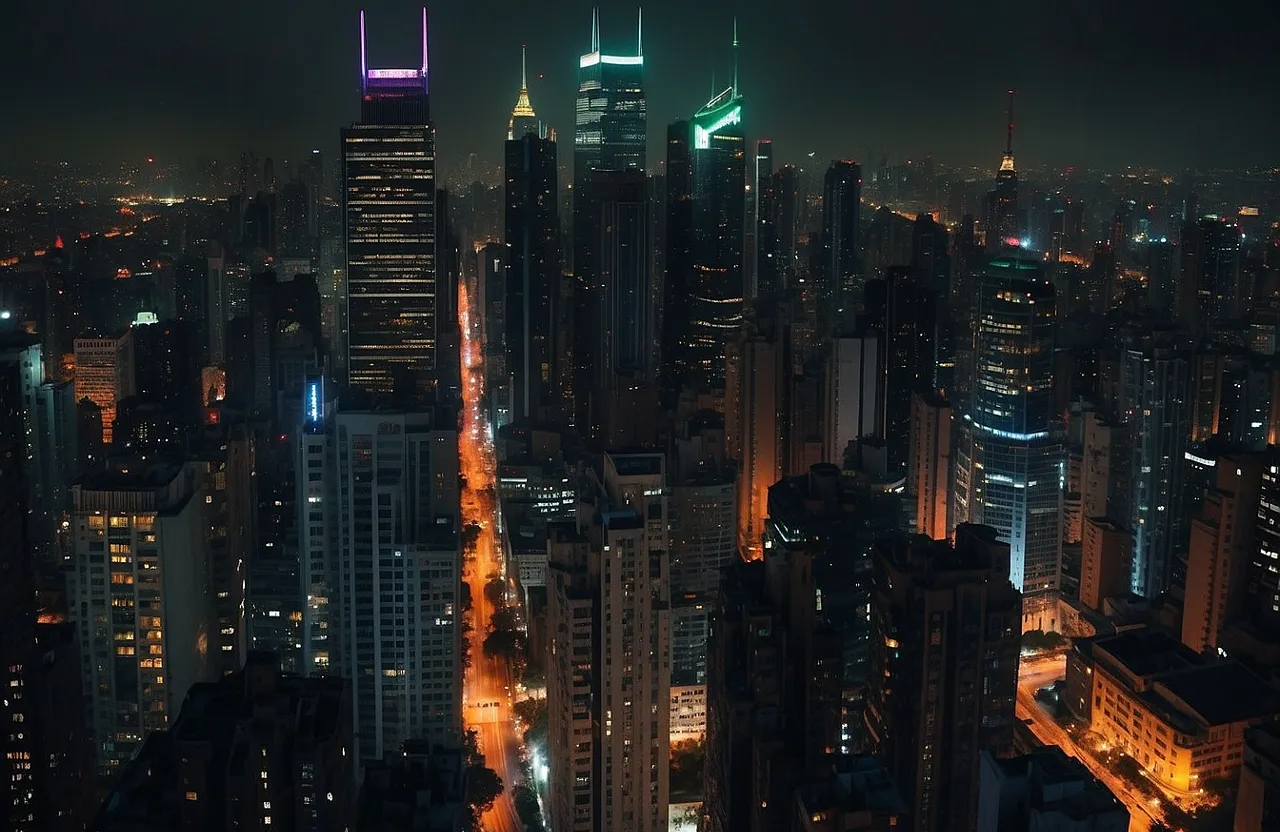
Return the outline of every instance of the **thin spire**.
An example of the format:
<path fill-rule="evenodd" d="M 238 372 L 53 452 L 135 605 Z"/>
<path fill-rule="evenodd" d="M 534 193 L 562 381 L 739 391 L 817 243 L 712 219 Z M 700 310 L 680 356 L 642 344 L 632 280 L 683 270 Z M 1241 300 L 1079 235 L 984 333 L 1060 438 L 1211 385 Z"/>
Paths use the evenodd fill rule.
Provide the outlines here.
<path fill-rule="evenodd" d="M 367 85 L 367 62 L 366 39 L 365 14 L 364 10 L 360 10 L 360 51 L 361 73 L 361 82 L 362 94 L 364 93 Z"/>
<path fill-rule="evenodd" d="M 592 53 L 598 52 L 600 47 L 599 26 L 599 20 L 598 7 L 593 7 L 592 22 L 591 49 Z"/>
<path fill-rule="evenodd" d="M 642 34 L 643 12 L 642 7 L 638 7 L 638 14 L 637 37 L 637 57 L 643 57 L 642 38 Z"/>
<path fill-rule="evenodd" d="M 733 49 L 733 78 L 732 83 L 733 95 L 737 96 L 738 80 L 738 48 L 739 44 L 738 35 L 738 24 L 736 14 L 733 19 L 733 39 L 732 43 Z"/>
<path fill-rule="evenodd" d="M 1013 89 L 1008 89 L 1008 96 L 1007 133 L 1007 139 L 1005 155 L 1012 158 L 1012 144 L 1014 128 L 1013 110 L 1015 93 Z"/>
<path fill-rule="evenodd" d="M 428 72 L 428 34 L 427 9 L 424 5 L 422 9 L 422 73 L 425 79 Z"/>
<path fill-rule="evenodd" d="M 522 71 L 521 90 L 527 90 L 526 54 L 526 45 L 522 43 Z"/>

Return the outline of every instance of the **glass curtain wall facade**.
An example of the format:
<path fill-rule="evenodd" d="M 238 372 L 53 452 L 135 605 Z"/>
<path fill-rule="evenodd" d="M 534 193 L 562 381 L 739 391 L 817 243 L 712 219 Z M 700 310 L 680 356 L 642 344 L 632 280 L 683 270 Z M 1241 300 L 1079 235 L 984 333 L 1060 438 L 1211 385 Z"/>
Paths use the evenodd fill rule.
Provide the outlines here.
<path fill-rule="evenodd" d="M 1064 447 L 1061 430 L 1053 418 L 1053 362 L 1055 303 L 1054 289 L 1036 261 L 996 258 L 985 268 L 974 317 L 974 355 L 973 390 L 963 420 L 956 479 L 957 521 L 991 525 L 1010 545 L 1012 583 L 1026 594 L 1057 589 L 1061 544 Z"/>

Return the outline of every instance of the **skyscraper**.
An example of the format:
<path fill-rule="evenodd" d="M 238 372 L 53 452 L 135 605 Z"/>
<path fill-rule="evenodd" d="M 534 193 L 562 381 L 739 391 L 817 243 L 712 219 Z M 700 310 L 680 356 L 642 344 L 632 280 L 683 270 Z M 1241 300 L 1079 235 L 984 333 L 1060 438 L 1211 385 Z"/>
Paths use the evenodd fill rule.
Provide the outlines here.
<path fill-rule="evenodd" d="M 594 490 L 594 510 L 574 523 L 552 524 L 548 531 L 548 628 L 549 632 L 548 681 L 551 827 L 572 832 L 621 829 L 656 832 L 667 829 L 668 795 L 670 652 L 670 612 L 665 461 L 661 454 L 605 454 Z"/>
<path fill-rule="evenodd" d="M 972 387 L 969 403 L 964 409 L 956 469 L 956 522 L 981 523 L 996 529 L 1010 547 L 1010 579 L 1026 595 L 1052 592 L 1057 586 L 1060 554 L 1065 451 L 1053 412 L 1054 289 L 1037 261 L 997 258 L 990 261 L 981 279 L 974 315 Z M 1028 612 L 1036 606 L 1028 601 Z"/>
<path fill-rule="evenodd" d="M 860 293 L 860 253 L 859 245 L 860 223 L 861 169 L 856 161 L 839 160 L 831 163 L 825 175 L 822 208 L 822 262 L 820 270 L 822 305 L 825 322 L 837 335 L 844 334 L 852 327 Z"/>
<path fill-rule="evenodd" d="M 580 283 L 591 283 L 590 275 L 585 275 L 580 264 L 589 260 L 586 249 L 594 244 L 597 238 L 587 193 L 592 170 L 646 170 L 647 122 L 647 107 L 643 86 L 643 56 L 640 26 L 638 21 L 636 55 L 609 55 L 602 51 L 598 12 L 593 12 L 591 43 L 591 51 L 579 59 L 579 87 L 576 105 L 574 146 L 573 267 Z"/>
<path fill-rule="evenodd" d="M 127 458 L 81 480 L 73 489 L 74 568 L 69 574 L 70 616 L 77 628 L 84 667 L 83 681 L 86 722 L 93 729 L 99 773 L 113 776 L 136 752 L 149 732 L 166 728 L 170 715 L 176 715 L 190 685 L 214 677 L 209 652 L 217 641 L 209 636 L 217 621 L 210 594 L 205 492 L 197 463 L 178 464 Z"/>
<path fill-rule="evenodd" d="M 655 321 L 648 187 L 644 174 L 637 170 L 617 171 L 593 170 L 587 185 L 588 222 L 598 236 L 585 250 L 587 259 L 578 273 L 591 274 L 593 283 L 579 286 L 575 306 L 575 354 L 580 355 L 574 387 L 579 428 L 609 447 L 628 447 L 646 443 L 633 437 L 637 409 L 652 413 L 653 404 L 643 404 L 654 389 L 653 344 Z"/>
<path fill-rule="evenodd" d="M 395 391 L 417 399 L 435 387 L 437 325 L 435 139 L 428 106 L 427 20 L 425 8 L 422 15 L 422 67 L 409 69 L 372 69 L 367 67 L 364 17 L 361 13 L 361 116 L 358 122 L 342 131 L 343 191 L 347 261 L 348 381 L 352 388 L 379 398 Z"/>
<path fill-rule="evenodd" d="M 875 548 L 875 597 L 872 602 L 871 673 L 868 722 L 878 740 L 880 755 L 906 797 L 916 832 L 973 829 L 976 820 L 980 754 L 986 749 L 1005 756 L 1012 749 L 1021 629 L 1020 593 L 1009 583 L 1009 548 L 991 527 L 959 525 L 954 544 L 921 538 L 882 540 Z"/>
<path fill-rule="evenodd" d="M 775 181 L 772 141 L 767 139 L 757 141 L 753 181 L 754 203 L 754 215 L 752 221 L 755 227 L 755 251 L 747 253 L 755 257 L 756 267 L 754 284 L 748 294 L 753 299 L 760 297 L 770 298 L 778 296 L 780 288 L 778 280 L 779 272 L 777 218 L 777 191 Z"/>
<path fill-rule="evenodd" d="M 1014 91 L 1009 89 L 1006 148 L 996 175 L 994 189 L 987 194 L 984 220 L 987 248 L 992 251 L 1007 246 L 1017 247 L 1020 243 L 1018 180 L 1012 147 L 1014 125 L 1013 114 Z"/>
<path fill-rule="evenodd" d="M 1190 437 L 1190 352 L 1180 332 L 1158 330 L 1137 335 L 1122 353 L 1119 409 L 1131 437 L 1129 513 L 1125 519 L 1133 532 L 1130 591 L 1148 598 L 1156 598 L 1172 583 L 1176 554 L 1187 540 L 1188 520 L 1184 494 L 1185 455 Z"/>
<path fill-rule="evenodd" d="M 506 143 L 506 292 L 501 307 L 505 313 L 505 329 L 506 369 L 512 380 L 513 420 L 547 418 L 556 403 L 557 357 L 554 340 L 560 282 L 559 225 L 556 207 L 557 183 L 557 143 L 526 132 Z"/>
<path fill-rule="evenodd" d="M 298 470 L 299 548 L 307 603 L 304 612 L 304 665 L 312 675 L 336 674 L 352 680 L 352 702 L 360 760 L 380 759 L 398 750 L 406 739 L 456 745 L 461 735 L 461 575 L 458 435 L 454 423 L 433 412 L 325 412 L 318 381 L 308 383 L 307 406 L 300 436 Z"/>
<path fill-rule="evenodd" d="M 540 136 L 539 122 L 528 95 L 526 57 L 526 50 L 522 45 L 522 70 L 520 90 L 510 118 L 507 137 L 507 141 L 518 140 L 529 134 Z"/>
<path fill-rule="evenodd" d="M 737 34 L 734 26 L 735 73 L 732 84 L 707 102 L 690 120 L 691 136 L 692 270 L 688 277 L 688 324 L 686 332 L 689 363 L 701 382 L 717 389 L 725 384 L 724 350 L 742 326 L 745 298 L 742 266 L 745 240 L 746 153 L 742 121 L 743 100 L 737 86 L 736 67 Z"/>

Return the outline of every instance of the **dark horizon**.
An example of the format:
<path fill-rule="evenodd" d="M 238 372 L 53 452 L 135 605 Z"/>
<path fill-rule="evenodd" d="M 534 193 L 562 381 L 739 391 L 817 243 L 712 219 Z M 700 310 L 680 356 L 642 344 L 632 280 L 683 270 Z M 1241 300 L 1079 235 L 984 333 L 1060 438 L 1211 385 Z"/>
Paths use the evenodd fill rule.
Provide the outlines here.
<path fill-rule="evenodd" d="M 1005 89 L 1018 89 L 1016 156 L 1024 167 L 1194 167 L 1271 165 L 1275 119 L 1269 82 L 1280 70 L 1280 56 L 1267 40 L 1280 22 L 1280 9 L 1268 3 L 1247 17 L 1185 0 L 1116 4 L 1088 0 L 1058 11 L 1000 0 L 978 15 L 969 7 L 930 1 L 912 8 L 801 0 L 785 18 L 759 3 L 713 2 L 695 7 L 661 0 L 643 5 L 651 170 L 661 161 L 666 124 L 689 115 L 731 76 L 731 24 L 737 13 L 747 136 L 773 139 L 779 160 L 852 157 L 868 162 L 931 157 L 953 165 L 997 166 L 1004 141 Z M 418 3 L 346 0 L 174 4 L 140 1 L 137 15 L 83 0 L 18 1 L 10 13 L 10 45 L 0 58 L 6 76 L 25 80 L 5 87 L 0 102 L 11 118 L 0 147 L 11 166 L 56 158 L 86 161 L 232 159 L 244 150 L 294 160 L 310 147 L 336 150 L 338 131 L 358 115 L 359 9 L 367 9 L 370 64 L 414 66 L 419 57 Z M 506 123 L 519 86 L 521 44 L 527 44 L 531 102 L 539 115 L 570 146 L 578 56 L 589 50 L 591 3 L 575 0 L 551 15 L 539 7 L 496 0 L 489 3 L 429 5 L 432 111 L 443 169 L 453 169 L 475 153 L 484 164 L 499 164 Z M 634 55 L 637 5 L 603 4 L 600 32 L 605 50 Z"/>

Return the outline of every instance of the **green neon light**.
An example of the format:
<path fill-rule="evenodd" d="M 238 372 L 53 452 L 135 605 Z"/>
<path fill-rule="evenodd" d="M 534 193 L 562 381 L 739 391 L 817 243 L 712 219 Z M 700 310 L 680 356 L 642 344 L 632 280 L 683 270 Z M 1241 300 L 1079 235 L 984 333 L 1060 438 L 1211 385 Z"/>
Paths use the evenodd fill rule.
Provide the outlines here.
<path fill-rule="evenodd" d="M 739 124 L 741 120 L 741 104 L 734 107 L 720 118 L 707 127 L 694 124 L 694 143 L 696 149 L 709 149 L 711 136 L 726 127 Z"/>

